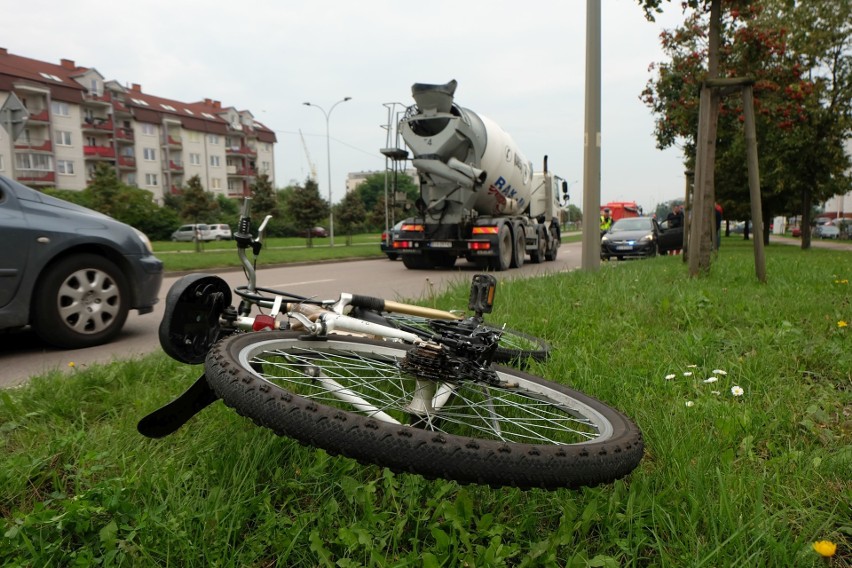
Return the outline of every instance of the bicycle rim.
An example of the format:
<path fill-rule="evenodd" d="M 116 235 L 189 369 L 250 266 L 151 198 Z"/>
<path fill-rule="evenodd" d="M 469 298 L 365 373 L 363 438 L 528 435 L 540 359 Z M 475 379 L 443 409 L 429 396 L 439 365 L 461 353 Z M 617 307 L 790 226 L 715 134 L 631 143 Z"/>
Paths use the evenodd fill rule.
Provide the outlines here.
<path fill-rule="evenodd" d="M 476 483 L 551 488 L 601 484 L 625 475 L 637 465 L 642 453 L 641 433 L 626 417 L 602 403 L 579 392 L 514 369 L 495 366 L 498 375 L 510 386 L 494 387 L 463 380 L 440 384 L 418 380 L 401 372 L 399 365 L 408 348 L 386 342 L 339 336 L 320 341 L 302 338 L 291 332 L 266 332 L 234 336 L 218 344 L 208 357 L 206 371 L 211 385 L 225 402 L 260 425 L 313 446 L 399 471 Z"/>

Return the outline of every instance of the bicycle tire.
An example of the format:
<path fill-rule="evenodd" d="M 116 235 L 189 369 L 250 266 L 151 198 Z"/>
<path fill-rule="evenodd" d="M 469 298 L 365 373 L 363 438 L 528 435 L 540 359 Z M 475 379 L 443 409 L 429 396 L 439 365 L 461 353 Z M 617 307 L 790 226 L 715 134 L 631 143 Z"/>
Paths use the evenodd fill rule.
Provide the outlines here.
<path fill-rule="evenodd" d="M 498 363 L 512 363 L 530 358 L 537 361 L 544 361 L 550 354 L 550 344 L 542 339 L 511 328 L 498 327 L 485 322 L 480 325 L 491 330 L 502 332 L 493 360 Z M 429 318 L 411 315 L 394 313 L 383 313 L 382 316 L 394 327 L 398 328 L 403 325 L 420 329 L 426 332 L 430 332 Z"/>
<path fill-rule="evenodd" d="M 396 343 L 335 334 L 319 340 L 290 331 L 268 331 L 234 335 L 218 343 L 208 355 L 204 366 L 209 384 L 225 403 L 263 427 L 307 445 L 396 471 L 469 483 L 526 488 L 573 488 L 611 482 L 632 472 L 643 456 L 643 441 L 639 429 L 622 413 L 583 393 L 512 368 L 493 366 L 499 376 L 517 385 L 512 388 L 488 386 L 459 379 L 441 411 L 415 415 L 407 405 L 416 380 L 402 373 L 399 364 L 411 347 Z M 397 420 L 396 424 L 387 422 L 371 410 L 355 407 L 339 398 L 356 394 Z M 331 396 L 329 390 L 337 390 L 338 397 Z M 437 406 L 437 395 L 429 401 Z"/>

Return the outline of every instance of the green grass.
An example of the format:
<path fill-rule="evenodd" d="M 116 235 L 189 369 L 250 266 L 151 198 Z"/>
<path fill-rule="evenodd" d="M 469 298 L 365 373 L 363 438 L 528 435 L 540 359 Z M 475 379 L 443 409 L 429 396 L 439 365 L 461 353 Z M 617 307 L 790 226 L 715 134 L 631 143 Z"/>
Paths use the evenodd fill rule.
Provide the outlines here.
<path fill-rule="evenodd" d="M 824 565 L 810 547 L 814 540 L 828 539 L 839 545 L 831 566 L 850 566 L 852 537 L 852 416 L 852 331 L 838 322 L 852 322 L 851 253 L 773 245 L 767 248 L 767 285 L 756 282 L 750 244 L 727 238 L 709 276 L 690 280 L 680 256 L 603 265 L 597 273 L 572 272 L 501 284 L 491 319 L 548 339 L 555 347 L 551 359 L 532 370 L 598 397 L 633 417 L 645 434 L 646 455 L 635 473 L 611 485 L 574 491 L 494 489 L 393 473 L 279 439 L 216 402 L 174 435 L 159 441 L 143 439 L 134 429 L 139 418 L 187 388 L 200 372 L 159 355 L 32 379 L 25 387 L 0 392 L 0 515 L 0 565 L 7 566 L 530 566 L 806 566 Z M 466 306 L 467 286 L 461 284 L 433 302 L 443 308 Z M 703 383 L 715 369 L 727 371 L 716 383 Z M 739 398 L 730 393 L 734 385 L 745 389 Z"/>
<path fill-rule="evenodd" d="M 380 247 L 381 236 L 377 234 L 361 234 L 352 236 L 351 244 L 347 244 L 346 236 L 336 236 L 335 246 L 331 247 L 328 238 L 312 238 L 312 246 L 308 247 L 306 238 L 268 238 L 263 241 L 263 248 L 258 260 L 258 266 L 341 259 L 379 257 L 383 256 Z M 181 242 L 159 241 L 153 243 L 154 253 L 163 261 L 166 272 L 202 270 L 210 268 L 231 267 L 241 266 L 236 253 L 236 244 L 233 240 L 201 243 L 198 250 L 193 242 Z"/>

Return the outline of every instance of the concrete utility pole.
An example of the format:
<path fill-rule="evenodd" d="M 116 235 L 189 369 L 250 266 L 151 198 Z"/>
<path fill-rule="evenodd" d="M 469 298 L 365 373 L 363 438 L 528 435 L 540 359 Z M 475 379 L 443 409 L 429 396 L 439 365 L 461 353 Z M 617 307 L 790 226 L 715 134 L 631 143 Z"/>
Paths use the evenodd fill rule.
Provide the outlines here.
<path fill-rule="evenodd" d="M 585 110 L 584 160 L 583 189 L 583 226 L 581 266 L 583 270 L 592 271 L 598 270 L 600 266 L 600 183 L 601 161 L 601 0 L 587 0 L 586 39 Z"/>

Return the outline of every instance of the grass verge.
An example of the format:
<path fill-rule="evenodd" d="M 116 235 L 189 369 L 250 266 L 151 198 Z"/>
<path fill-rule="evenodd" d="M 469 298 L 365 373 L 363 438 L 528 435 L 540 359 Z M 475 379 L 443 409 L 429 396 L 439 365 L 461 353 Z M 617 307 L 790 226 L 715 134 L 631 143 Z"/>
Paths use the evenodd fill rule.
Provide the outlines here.
<path fill-rule="evenodd" d="M 621 409 L 639 424 L 646 438 L 646 456 L 634 474 L 611 485 L 574 491 L 525 491 L 466 486 L 356 464 L 272 435 L 216 403 L 173 436 L 155 441 L 141 438 L 134 429 L 139 418 L 188 387 L 201 370 L 180 365 L 161 355 L 36 378 L 23 388 L 0 391 L 0 513 L 3 519 L 0 562 L 4 566 L 613 566 L 821 566 L 811 542 L 826 539 L 839 544 L 830 566 L 850 566 L 852 444 L 852 339 L 848 325 L 852 318 L 849 253 L 775 245 L 767 248 L 767 285 L 755 281 L 750 243 L 729 241 L 707 277 L 690 280 L 679 256 L 605 265 L 595 274 L 575 272 L 501 284 L 491 319 L 548 339 L 555 349 L 549 362 L 533 365 L 534 373 L 574 386 Z M 461 284 L 434 302 L 444 308 L 466 306 L 468 290 Z"/>

